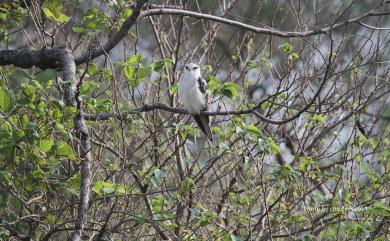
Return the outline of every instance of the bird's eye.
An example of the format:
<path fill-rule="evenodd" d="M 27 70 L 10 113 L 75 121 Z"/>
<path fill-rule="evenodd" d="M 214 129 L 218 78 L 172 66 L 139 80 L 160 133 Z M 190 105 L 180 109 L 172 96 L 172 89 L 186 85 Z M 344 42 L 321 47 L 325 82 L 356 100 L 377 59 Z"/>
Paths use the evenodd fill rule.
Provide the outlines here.
<path fill-rule="evenodd" d="M 188 66 L 185 66 L 186 70 L 190 71 L 188 70 L 190 70 Z"/>
<path fill-rule="evenodd" d="M 198 69 L 198 66 L 194 66 L 196 67 L 193 67 L 193 71 L 194 70 Z"/>

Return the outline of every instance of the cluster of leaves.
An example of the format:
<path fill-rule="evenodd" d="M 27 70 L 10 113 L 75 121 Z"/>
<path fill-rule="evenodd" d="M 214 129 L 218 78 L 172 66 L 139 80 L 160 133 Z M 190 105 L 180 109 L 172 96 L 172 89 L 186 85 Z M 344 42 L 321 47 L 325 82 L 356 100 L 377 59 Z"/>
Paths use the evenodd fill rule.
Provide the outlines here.
<path fill-rule="evenodd" d="M 5 80 L 1 80 L 0 91 L 0 111 L 2 118 L 0 125 L 0 177 L 2 184 L 15 192 L 12 196 L 10 192 L 2 190 L 2 196 L 0 206 L 8 210 L 19 210 L 23 200 L 29 200 L 38 192 L 46 193 L 50 191 L 67 193 L 68 183 L 59 179 L 72 176 L 73 174 L 65 172 L 60 168 L 64 161 L 77 164 L 78 160 L 72 146 L 73 135 L 70 131 L 73 123 L 74 108 L 65 107 L 64 103 L 56 99 L 52 99 L 47 95 L 53 88 L 56 71 L 49 69 L 30 75 L 22 70 L 11 66 L 1 70 L 11 79 L 23 80 L 20 88 L 11 90 Z M 2 220 L 2 226 L 17 220 L 16 212 L 8 212 L 7 217 Z M 22 225 L 19 230 L 22 234 L 27 231 Z"/>
<path fill-rule="evenodd" d="M 213 75 L 209 75 L 207 79 L 208 79 L 208 89 L 212 91 L 213 95 L 216 96 L 221 95 L 231 99 L 235 99 L 239 96 L 239 92 L 242 91 L 242 87 L 239 85 L 235 83 L 231 82 L 225 82 L 223 83 L 214 76 Z"/>
<path fill-rule="evenodd" d="M 45 5 L 42 9 L 42 10 L 46 17 L 58 23 L 64 23 L 68 21 L 69 19 L 69 17 L 64 14 L 63 13 L 63 5 L 61 1 L 57 0 L 47 0 L 46 2 L 45 0 Z"/>
<path fill-rule="evenodd" d="M 154 62 L 150 64 L 145 65 L 141 63 L 145 60 L 145 57 L 140 55 L 134 55 L 130 57 L 129 57 L 127 61 L 123 64 L 124 74 L 128 80 L 128 84 L 130 87 L 134 87 L 144 82 L 147 77 L 149 77 L 152 72 L 153 71 L 159 74 L 164 67 L 171 68 L 173 63 L 170 59 L 159 60 L 161 61 Z"/>
<path fill-rule="evenodd" d="M 9 30 L 13 27 L 19 24 L 22 18 L 22 17 L 26 15 L 26 10 L 22 7 L 20 5 L 19 1 L 1 1 L 0 4 L 0 40 L 9 40 L 10 33 Z"/>
<path fill-rule="evenodd" d="M 284 53 L 288 54 L 288 58 L 292 60 L 296 60 L 300 58 L 299 53 L 294 51 L 294 48 L 292 44 L 287 42 L 282 44 L 279 47 L 279 49 L 283 51 Z"/>

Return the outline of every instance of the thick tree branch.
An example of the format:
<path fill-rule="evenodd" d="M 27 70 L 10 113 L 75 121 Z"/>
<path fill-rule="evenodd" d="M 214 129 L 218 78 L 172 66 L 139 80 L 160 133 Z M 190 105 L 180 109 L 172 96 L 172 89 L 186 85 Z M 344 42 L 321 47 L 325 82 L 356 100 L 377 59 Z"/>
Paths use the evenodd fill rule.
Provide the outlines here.
<path fill-rule="evenodd" d="M 91 142 L 88 131 L 82 112 L 78 110 L 78 112 L 74 119 L 74 123 L 77 137 L 80 139 L 81 145 L 81 152 L 80 157 L 82 161 L 81 166 L 81 182 L 79 202 L 78 212 L 75 224 L 74 231 L 71 238 L 72 241 L 77 241 L 81 240 L 83 229 L 88 217 L 88 205 L 90 197 L 90 187 L 91 183 L 90 166 L 92 161 L 91 148 L 92 147 Z"/>
<path fill-rule="evenodd" d="M 80 147 L 81 171 L 81 183 L 79 201 L 78 212 L 73 233 L 71 239 L 73 241 L 77 241 L 81 240 L 83 231 L 88 215 L 88 205 L 90 197 L 90 188 L 91 182 L 90 167 L 92 160 L 91 149 L 92 145 L 87 126 L 82 112 L 80 103 L 77 95 L 75 94 L 80 92 L 75 90 L 77 82 L 77 89 L 81 87 L 81 82 L 77 81 L 76 73 L 76 66 L 73 54 L 67 49 L 61 49 L 62 53 L 59 57 L 63 74 L 64 86 L 64 95 L 65 103 L 69 106 L 77 106 L 78 111 L 74 119 L 74 125 L 77 137 L 80 141 Z"/>
<path fill-rule="evenodd" d="M 63 49 L 59 48 L 49 49 L 45 49 L 39 50 L 30 50 L 26 49 L 18 50 L 0 50 L 0 66 L 8 65 L 12 65 L 23 68 L 30 68 L 34 66 L 38 67 L 42 69 L 50 68 L 54 68 L 61 65 L 60 60 L 63 54 Z"/>
<path fill-rule="evenodd" d="M 390 14 L 390 12 L 381 13 L 375 12 L 378 7 L 355 18 L 351 18 L 342 22 L 320 28 L 317 28 L 312 30 L 299 32 L 283 31 L 271 28 L 270 27 L 264 28 L 259 27 L 243 23 L 242 22 L 228 19 L 212 15 L 180 9 L 172 8 L 155 8 L 146 10 L 141 13 L 139 17 L 142 18 L 155 15 L 175 15 L 192 17 L 194 18 L 218 22 L 243 29 L 257 33 L 277 36 L 286 38 L 289 37 L 304 37 L 321 34 L 328 34 L 331 30 L 354 23 L 359 23 L 359 21 L 367 17 L 372 16 L 381 16 Z"/>

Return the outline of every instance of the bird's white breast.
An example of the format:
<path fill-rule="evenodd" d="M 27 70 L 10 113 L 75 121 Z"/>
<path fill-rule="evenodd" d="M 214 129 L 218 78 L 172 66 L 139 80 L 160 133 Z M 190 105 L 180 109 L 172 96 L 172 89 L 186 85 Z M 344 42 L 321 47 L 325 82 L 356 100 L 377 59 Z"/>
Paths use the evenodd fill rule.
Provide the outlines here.
<path fill-rule="evenodd" d="M 200 112 L 204 107 L 205 103 L 205 99 L 204 94 L 201 93 L 199 89 L 198 82 L 198 77 L 191 73 L 184 73 L 182 77 L 179 82 L 179 100 L 183 105 L 186 110 L 191 114 L 199 114 Z"/>

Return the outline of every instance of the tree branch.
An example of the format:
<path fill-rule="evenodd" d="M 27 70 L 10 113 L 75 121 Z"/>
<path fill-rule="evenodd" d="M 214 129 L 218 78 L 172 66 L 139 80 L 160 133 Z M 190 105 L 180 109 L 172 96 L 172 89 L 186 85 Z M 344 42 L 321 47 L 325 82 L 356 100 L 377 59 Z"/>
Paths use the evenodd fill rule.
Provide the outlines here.
<path fill-rule="evenodd" d="M 390 14 L 389 12 L 381 13 L 374 12 L 378 7 L 361 15 L 357 17 L 345 20 L 345 21 L 312 30 L 299 32 L 283 31 L 275 29 L 269 27 L 265 28 L 258 27 L 237 21 L 224 18 L 212 15 L 180 9 L 170 8 L 155 8 L 146 10 L 141 13 L 139 17 L 142 18 L 155 15 L 175 15 L 192 17 L 194 18 L 218 22 L 243 29 L 257 33 L 277 36 L 285 38 L 292 37 L 304 37 L 321 34 L 326 34 L 330 31 L 337 28 L 353 23 L 359 23 L 360 20 L 370 16 L 381 16 Z"/>
<path fill-rule="evenodd" d="M 64 99 L 67 106 L 76 106 L 78 111 L 74 118 L 74 125 L 77 137 L 80 141 L 80 147 L 81 171 L 80 169 L 81 177 L 81 183 L 79 201 L 78 212 L 73 233 L 71 239 L 73 241 L 79 241 L 82 237 L 82 233 L 88 217 L 88 205 L 90 197 L 90 188 L 91 182 L 90 167 L 92 160 L 91 150 L 92 146 L 87 126 L 81 109 L 81 105 L 77 94 L 80 91 L 75 89 L 81 87 L 82 81 L 78 82 L 75 72 L 76 70 L 76 66 L 73 54 L 67 49 L 61 49 L 63 53 L 59 57 L 63 74 L 64 86 Z"/>
<path fill-rule="evenodd" d="M 107 120 L 111 118 L 122 119 L 127 118 L 126 116 L 142 112 L 147 112 L 155 110 L 162 110 L 173 113 L 184 114 L 189 114 L 185 109 L 172 107 L 160 102 L 156 102 L 151 104 L 146 104 L 141 107 L 132 109 L 132 110 L 116 114 L 111 113 L 107 112 L 103 112 L 95 114 L 84 114 L 84 119 L 91 121 L 96 121 Z M 255 107 L 248 109 L 239 110 L 219 111 L 202 111 L 199 115 L 210 116 L 221 116 L 236 115 L 253 114 L 261 120 L 268 123 L 278 125 L 284 124 L 289 122 L 297 118 L 311 106 L 321 90 L 326 81 L 325 77 L 322 83 L 317 92 L 311 101 L 302 109 L 298 113 L 291 117 L 287 119 L 283 120 L 276 120 L 268 118 L 261 114 L 257 111 L 260 105 L 258 103 Z"/>
<path fill-rule="evenodd" d="M 61 65 L 60 60 L 63 54 L 63 49 L 59 48 L 50 49 L 46 48 L 40 50 L 31 50 L 27 49 L 17 50 L 0 50 L 0 66 L 8 65 L 12 65 L 23 68 L 31 68 L 33 65 L 42 69 L 51 68 L 55 68 Z"/>

